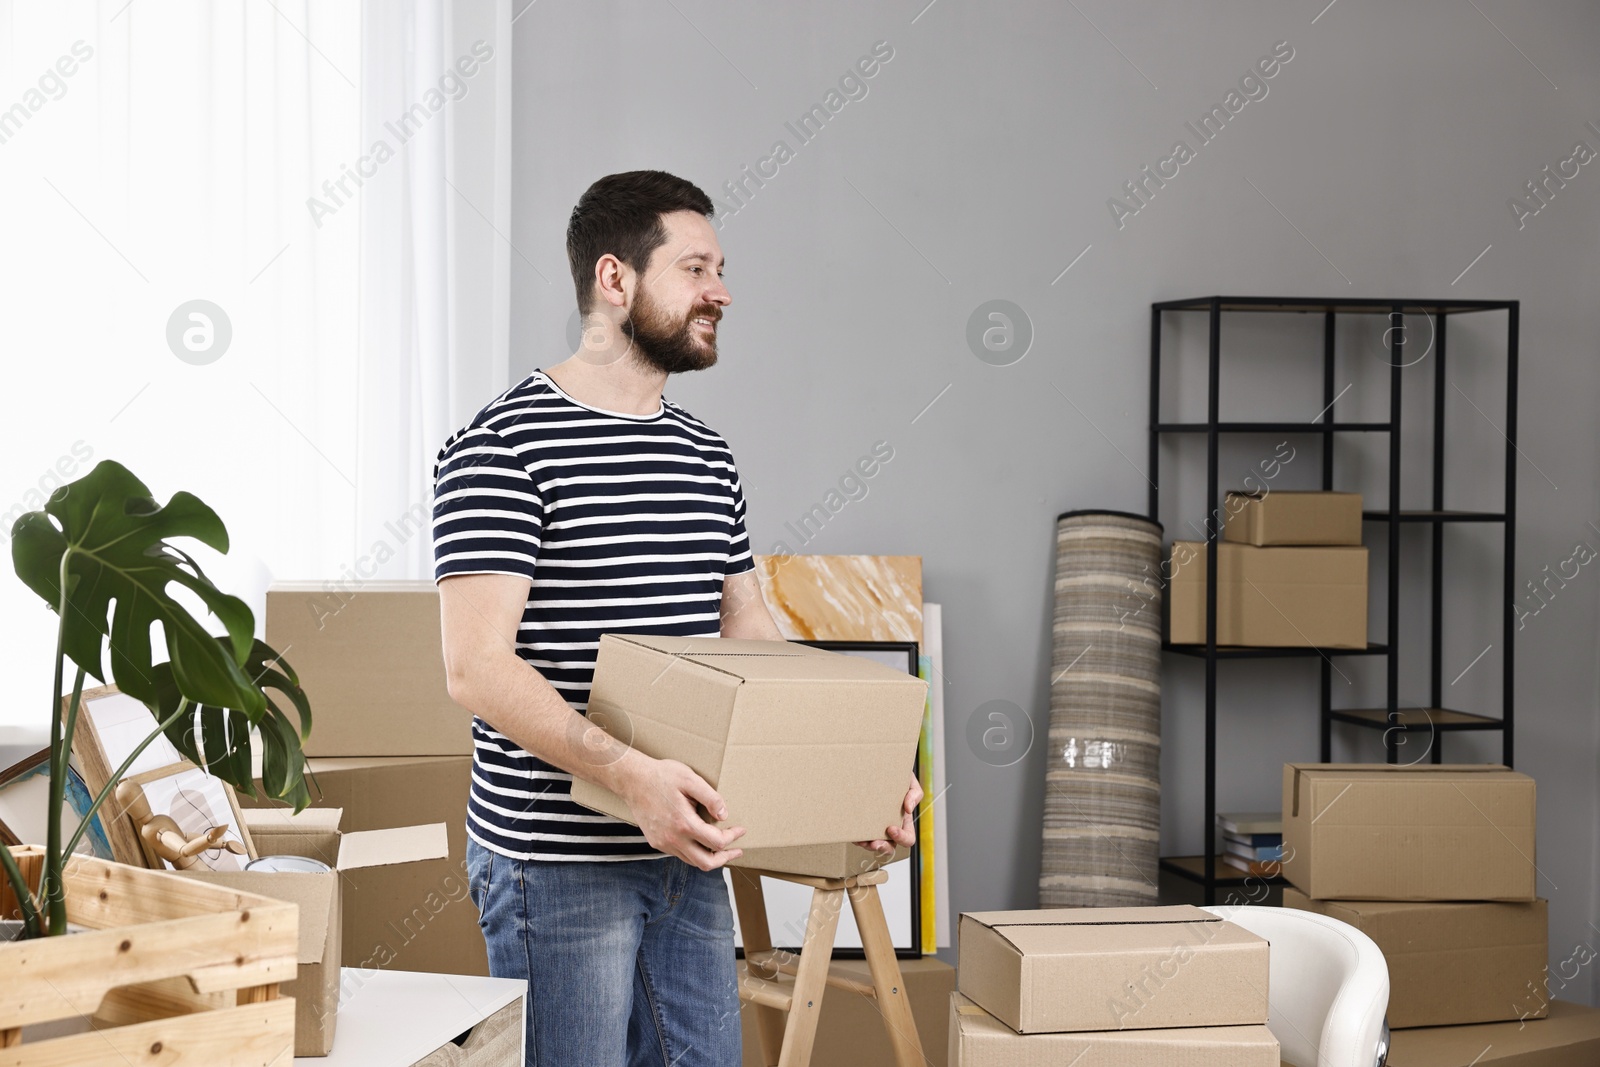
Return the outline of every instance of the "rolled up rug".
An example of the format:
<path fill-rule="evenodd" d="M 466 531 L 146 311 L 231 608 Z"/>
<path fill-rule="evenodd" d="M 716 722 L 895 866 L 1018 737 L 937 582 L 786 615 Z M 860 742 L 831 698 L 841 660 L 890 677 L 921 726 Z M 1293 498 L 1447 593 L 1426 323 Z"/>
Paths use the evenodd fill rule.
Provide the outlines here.
<path fill-rule="evenodd" d="M 1044 808 L 1040 906 L 1135 906 L 1153 903 L 1157 898 L 1160 804 L 1160 752 L 1161 526 L 1144 517 L 1123 512 L 1082 510 L 1063 513 L 1057 519 L 1051 698 Z"/>

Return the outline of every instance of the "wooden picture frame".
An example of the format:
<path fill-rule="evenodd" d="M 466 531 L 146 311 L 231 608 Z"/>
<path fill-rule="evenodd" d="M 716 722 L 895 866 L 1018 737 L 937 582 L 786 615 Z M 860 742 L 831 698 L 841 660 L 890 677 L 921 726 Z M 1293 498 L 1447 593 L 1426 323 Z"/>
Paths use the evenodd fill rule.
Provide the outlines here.
<path fill-rule="evenodd" d="M 100 792 L 134 747 L 160 724 L 146 705 L 122 694 L 113 684 L 85 690 L 81 695 L 80 708 L 73 735 L 73 754 L 81 767 L 83 779 L 92 797 Z M 113 860 L 142 867 L 147 861 L 137 833 L 114 797 L 109 797 L 99 810 L 109 841 Z M 152 742 L 129 769 L 129 776 L 185 762 L 183 756 L 164 736 Z M 63 698 L 63 712 L 69 698 Z"/>
<path fill-rule="evenodd" d="M 245 853 L 238 854 L 218 848 L 199 853 L 198 866 L 211 870 L 232 871 L 243 870 L 247 863 L 259 858 L 232 786 L 189 761 L 129 776 L 119 784 L 118 791 L 125 795 L 131 790 L 138 790 L 154 815 L 165 815 L 175 819 L 184 833 L 193 836 L 225 820 L 231 837 L 244 847 Z M 125 813 L 123 819 L 133 831 L 140 845 L 141 865 L 160 870 L 177 869 L 156 854 L 138 835 L 137 820 Z M 133 805 L 123 804 L 124 812 Z"/>

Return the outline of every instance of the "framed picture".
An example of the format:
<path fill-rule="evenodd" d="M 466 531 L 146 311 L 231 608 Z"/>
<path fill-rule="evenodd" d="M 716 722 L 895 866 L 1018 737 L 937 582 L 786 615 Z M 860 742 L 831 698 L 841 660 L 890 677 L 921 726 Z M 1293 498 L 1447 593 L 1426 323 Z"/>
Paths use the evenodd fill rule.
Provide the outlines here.
<path fill-rule="evenodd" d="M 47 837 L 50 781 L 48 749 L 44 749 L 0 772 L 0 845 L 44 844 Z M 79 773 L 69 765 L 64 791 L 61 825 L 64 839 L 77 831 L 92 803 L 92 795 Z M 100 815 L 96 812 L 76 851 L 81 854 L 107 859 L 114 858 Z"/>
<path fill-rule="evenodd" d="M 112 774 L 159 725 L 152 711 L 140 701 L 119 692 L 115 686 L 103 686 L 83 692 L 73 737 L 73 753 L 82 769 L 83 780 L 91 795 L 98 795 Z M 146 863 L 138 836 L 130 822 L 122 816 L 120 807 L 112 797 L 101 807 L 112 859 L 134 866 Z M 128 777 L 181 764 L 185 759 L 165 736 L 158 736 L 143 750 L 126 773 Z"/>
<path fill-rule="evenodd" d="M 879 895 L 897 956 L 904 958 L 920 958 L 926 949 L 923 934 L 922 842 L 920 832 L 909 858 L 883 867 L 888 879 L 879 886 Z M 767 903 L 769 925 L 775 947 L 795 952 L 809 913 L 812 890 L 806 886 L 774 879 L 763 879 L 763 894 Z M 919 678 L 919 647 L 916 642 L 803 640 L 795 643 L 871 660 Z M 860 937 L 851 908 L 846 907 L 841 913 L 835 939 L 834 958 L 864 958 Z"/>
<path fill-rule="evenodd" d="M 257 856 L 231 786 L 191 763 L 185 762 L 128 777 L 119 787 L 118 796 L 135 833 L 148 822 L 159 822 L 163 829 L 163 844 L 171 851 L 178 851 L 175 846 L 189 844 L 176 862 L 159 854 L 155 846 L 140 838 L 144 865 L 158 869 L 205 869 L 221 871 L 240 871 Z M 195 849 L 191 843 L 199 843 L 214 833 L 214 847 Z"/>

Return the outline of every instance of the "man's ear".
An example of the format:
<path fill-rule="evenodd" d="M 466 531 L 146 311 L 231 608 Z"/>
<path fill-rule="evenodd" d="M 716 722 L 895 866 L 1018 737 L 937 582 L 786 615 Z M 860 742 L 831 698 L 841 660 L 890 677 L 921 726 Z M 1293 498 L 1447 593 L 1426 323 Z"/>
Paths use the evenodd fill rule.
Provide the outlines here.
<path fill-rule="evenodd" d="M 632 270 L 613 255 L 607 252 L 596 263 L 596 290 L 600 297 L 613 306 L 618 307 L 626 307 L 632 299 L 634 288 L 637 284 L 637 279 Z"/>

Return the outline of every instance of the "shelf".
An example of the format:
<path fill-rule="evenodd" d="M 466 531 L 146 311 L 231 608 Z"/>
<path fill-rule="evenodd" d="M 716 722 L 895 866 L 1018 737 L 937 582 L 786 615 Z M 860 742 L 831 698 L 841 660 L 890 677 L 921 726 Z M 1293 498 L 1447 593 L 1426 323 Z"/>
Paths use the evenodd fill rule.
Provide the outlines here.
<path fill-rule="evenodd" d="M 1361 512 L 1366 541 L 1395 547 L 1381 575 L 1370 575 L 1369 595 L 1383 599 L 1371 633 L 1385 638 L 1352 648 L 1212 646 L 1163 640 L 1161 649 L 1203 663 L 1204 735 L 1204 788 L 1180 817 L 1205 821 L 1201 842 L 1212 848 L 1219 781 L 1240 769 L 1219 767 L 1219 755 L 1234 752 L 1219 736 L 1228 717 L 1219 713 L 1221 676 L 1251 667 L 1216 669 L 1219 661 L 1285 661 L 1314 665 L 1320 761 L 1332 762 L 1335 722 L 1377 732 L 1387 762 L 1400 762 L 1400 745 L 1440 764 L 1448 732 L 1462 745 L 1462 731 L 1499 735 L 1501 764 L 1514 766 L 1515 532 L 1519 456 L 1516 431 L 1520 301 L 1459 299 L 1437 292 L 1433 299 L 1210 295 L 1151 303 L 1145 513 L 1158 521 L 1170 493 L 1162 468 L 1208 444 L 1196 481 L 1218 505 L 1228 482 L 1219 445 L 1292 439 L 1320 470 L 1302 479 L 1331 491 L 1342 479 L 1342 443 L 1359 440 L 1379 448 L 1359 469 L 1362 476 L 1387 474 L 1383 496 L 1369 499 Z M 1447 689 L 1440 650 L 1461 612 L 1446 608 L 1445 583 L 1461 567 L 1504 590 L 1472 612 L 1501 625 L 1495 646 L 1501 658 L 1500 700 L 1473 704 L 1489 714 L 1399 707 L 1400 678 L 1412 654 L 1400 646 L 1403 606 L 1419 595 L 1428 640 L 1424 665 L 1430 702 L 1443 703 Z M 1505 453 L 1503 473 L 1490 477 L 1477 451 L 1456 449 L 1446 430 L 1450 388 L 1446 368 L 1449 316 L 1479 312 L 1501 313 L 1480 324 L 1504 331 L 1504 414 L 1484 413 L 1491 431 L 1469 416 L 1453 434 L 1495 447 L 1499 425 Z M 1265 326 L 1284 335 L 1282 344 L 1252 355 L 1250 363 L 1293 364 L 1310 391 L 1319 383 L 1323 409 L 1308 422 L 1283 418 L 1294 411 L 1232 407 L 1228 400 L 1231 319 L 1220 312 L 1279 314 Z M 1431 322 L 1430 359 L 1413 369 L 1362 359 L 1360 377 L 1387 380 L 1387 402 L 1381 407 L 1336 409 L 1356 362 L 1347 350 L 1341 375 L 1340 343 L 1351 349 L 1350 326 L 1399 323 Z M 1161 874 L 1197 883 L 1209 905 L 1252 878 L 1216 857 L 1213 878 L 1204 874 L 1209 856 L 1162 857 Z M 1381 708 L 1335 708 L 1335 680 L 1352 669 L 1348 656 L 1382 656 L 1370 665 L 1384 683 L 1371 694 L 1346 700 L 1383 703 Z M 1470 552 L 1460 560 L 1444 524 L 1485 523 L 1493 541 L 1497 524 L 1504 548 L 1498 567 L 1487 570 Z M 1503 479 L 1505 493 L 1482 497 L 1485 510 L 1444 509 L 1445 468 L 1490 490 Z M 1196 356 L 1204 356 L 1198 381 L 1163 370 L 1163 346 L 1168 327 L 1182 327 L 1181 366 L 1192 370 Z M 1420 524 L 1433 548 L 1424 561 L 1400 524 Z M 1427 497 L 1403 491 L 1414 467 L 1432 492 Z M 1196 401 L 1164 413 L 1163 396 Z M 1224 409 L 1272 419 L 1223 420 Z M 1410 509 L 1386 506 L 1407 499 L 1434 506 Z M 1166 312 L 1201 313 L 1169 322 Z M 1431 407 L 1431 420 L 1405 413 Z M 1401 579 L 1414 569 L 1421 588 Z M 1402 464 L 1402 452 L 1425 461 Z M 1386 334 L 1391 355 L 1400 342 Z"/>
<path fill-rule="evenodd" d="M 1333 655 L 1387 655 L 1388 644 L 1370 643 L 1364 648 L 1267 647 L 1219 646 L 1216 651 L 1217 659 L 1241 659 L 1320 656 Z M 1207 655 L 1206 645 L 1173 644 L 1163 641 L 1163 650 L 1204 659 Z"/>
<path fill-rule="evenodd" d="M 1436 523 L 1449 522 L 1468 522 L 1501 523 L 1506 521 L 1505 513 L 1496 512 L 1455 511 L 1449 510 L 1402 510 L 1396 516 L 1399 522 Z M 1367 521 L 1386 522 L 1391 518 L 1387 511 L 1363 511 L 1363 519 Z"/>
<path fill-rule="evenodd" d="M 1359 314 L 1391 314 L 1396 304 L 1410 314 L 1455 314 L 1481 311 L 1510 310 L 1518 306 L 1518 301 L 1453 300 L 1391 300 L 1343 298 L 1251 297 L 1219 296 L 1160 302 L 1152 304 L 1156 311 L 1209 311 L 1211 299 L 1220 300 L 1223 311 Z"/>
<path fill-rule="evenodd" d="M 1216 874 L 1211 884 L 1215 886 L 1242 886 L 1249 881 L 1271 885 L 1288 885 L 1287 881 L 1281 876 L 1272 877 L 1251 875 L 1226 863 L 1221 855 L 1215 857 Z M 1161 869 L 1177 876 L 1202 885 L 1206 884 L 1205 873 L 1205 858 L 1201 856 L 1184 856 L 1180 857 L 1162 857 L 1159 862 Z"/>
<path fill-rule="evenodd" d="M 1317 423 L 1313 422 L 1219 421 L 1216 425 L 1218 432 L 1224 433 L 1321 434 L 1336 432 L 1389 432 L 1393 426 L 1387 422 L 1349 422 Z M 1211 424 L 1204 422 L 1191 423 L 1156 423 L 1155 432 L 1166 433 L 1204 433 L 1209 431 Z"/>
<path fill-rule="evenodd" d="M 1392 720 L 1386 708 L 1341 709 L 1332 709 L 1328 715 L 1335 721 L 1376 729 L 1398 729 L 1404 731 L 1428 731 L 1503 730 L 1502 720 L 1485 716 L 1446 709 L 1397 709 Z"/>

